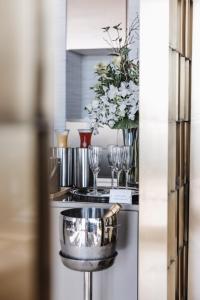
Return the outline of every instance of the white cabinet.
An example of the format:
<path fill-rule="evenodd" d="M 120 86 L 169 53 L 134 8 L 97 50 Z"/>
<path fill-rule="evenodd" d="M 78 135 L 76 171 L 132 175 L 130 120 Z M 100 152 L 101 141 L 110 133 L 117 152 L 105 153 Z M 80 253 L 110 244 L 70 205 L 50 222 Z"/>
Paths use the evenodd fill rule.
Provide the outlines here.
<path fill-rule="evenodd" d="M 126 0 L 67 0 L 67 36 L 66 41 L 67 50 L 92 49 L 99 49 L 110 48 L 103 38 L 106 36 L 103 33 L 101 28 L 107 26 L 113 26 L 122 23 L 122 26 L 125 30 L 127 19 L 126 21 L 127 9 L 126 4 Z M 122 32 L 122 36 L 125 34 Z"/>
<path fill-rule="evenodd" d="M 137 300 L 138 270 L 138 211 L 133 211 L 121 211 L 119 217 L 119 223 L 121 227 L 119 231 L 118 246 L 117 248 L 118 256 L 113 266 L 107 270 L 93 273 L 93 293 L 95 296 L 95 300 Z M 83 273 L 71 270 L 65 267 L 64 267 L 58 254 L 60 249 L 59 236 L 59 213 L 66 208 L 55 207 L 51 207 L 51 214 L 52 227 L 51 246 L 52 255 L 51 264 L 52 269 L 51 292 L 52 300 L 79 300 L 83 299 Z"/>

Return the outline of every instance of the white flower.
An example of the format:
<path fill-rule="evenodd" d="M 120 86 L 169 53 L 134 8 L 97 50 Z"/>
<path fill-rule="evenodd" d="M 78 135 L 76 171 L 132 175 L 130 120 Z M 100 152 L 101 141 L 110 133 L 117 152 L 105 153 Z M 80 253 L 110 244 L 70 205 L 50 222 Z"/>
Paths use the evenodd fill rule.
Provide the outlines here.
<path fill-rule="evenodd" d="M 138 110 L 138 106 L 136 105 L 132 107 L 131 108 L 129 112 L 129 117 L 131 120 L 135 120 L 135 115 Z"/>
<path fill-rule="evenodd" d="M 106 93 L 108 89 L 108 87 L 104 86 L 103 87 L 103 91 Z"/>
<path fill-rule="evenodd" d="M 115 122 L 112 120 L 110 120 L 109 123 L 108 123 L 111 128 L 115 125 Z"/>
<path fill-rule="evenodd" d="M 135 115 L 129 114 L 129 119 L 133 121 L 135 120 Z"/>
<path fill-rule="evenodd" d="M 110 99 L 114 99 L 118 94 L 118 88 L 112 85 L 111 84 L 108 90 L 107 94 Z"/>
<path fill-rule="evenodd" d="M 93 109 L 97 109 L 99 105 L 99 101 L 97 100 L 93 100 L 92 103 L 92 107 Z"/>
<path fill-rule="evenodd" d="M 133 81 L 129 81 L 129 88 L 132 93 L 134 92 L 138 92 L 139 88 Z"/>
<path fill-rule="evenodd" d="M 117 65 L 115 66 L 120 67 L 121 61 L 121 56 L 118 56 L 114 57 L 113 61 L 112 61 L 114 65 Z"/>
<path fill-rule="evenodd" d="M 92 107 L 91 103 L 87 105 L 86 108 L 90 113 L 92 109 Z"/>
<path fill-rule="evenodd" d="M 117 116 L 116 115 L 112 113 L 109 113 L 105 116 L 107 116 L 107 120 L 108 122 L 112 120 L 116 120 L 117 118 Z"/>
<path fill-rule="evenodd" d="M 126 105 L 127 104 L 123 103 L 119 106 L 120 111 L 124 111 L 126 109 Z"/>
<path fill-rule="evenodd" d="M 122 82 L 120 88 L 119 87 L 120 95 L 123 97 L 125 97 L 130 94 L 130 92 L 128 88 L 127 87 L 125 82 Z"/>
<path fill-rule="evenodd" d="M 125 110 L 120 110 L 119 112 L 119 116 L 122 117 L 126 116 L 125 115 Z"/>
<path fill-rule="evenodd" d="M 105 72 L 107 65 L 103 63 L 100 63 L 95 66 L 95 70 L 98 72 L 103 72 L 101 73 Z"/>
<path fill-rule="evenodd" d="M 108 101 L 108 97 L 105 95 L 106 96 L 101 96 L 100 99 L 102 102 L 107 102 Z"/>
<path fill-rule="evenodd" d="M 110 104 L 109 109 L 110 113 L 115 113 L 116 111 L 116 105 L 114 104 Z"/>

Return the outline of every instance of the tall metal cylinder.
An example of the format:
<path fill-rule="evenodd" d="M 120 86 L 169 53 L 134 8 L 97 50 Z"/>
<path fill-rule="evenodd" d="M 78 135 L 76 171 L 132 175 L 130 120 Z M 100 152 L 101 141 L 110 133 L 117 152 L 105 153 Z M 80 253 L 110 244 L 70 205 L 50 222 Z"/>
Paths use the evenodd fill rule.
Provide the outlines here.
<path fill-rule="evenodd" d="M 51 194 L 55 193 L 59 191 L 60 183 L 60 159 L 55 157 L 50 157 L 49 162 L 49 190 L 50 194 Z"/>
<path fill-rule="evenodd" d="M 92 300 L 92 272 L 84 272 L 84 300 Z"/>
<path fill-rule="evenodd" d="M 89 165 L 88 156 L 88 149 L 86 148 L 74 148 L 73 151 L 73 172 L 74 170 L 73 176 L 73 180 L 74 186 L 75 186 L 79 188 L 87 187 L 91 186 L 92 182 L 92 176 Z"/>
<path fill-rule="evenodd" d="M 52 155 L 54 157 L 56 157 L 60 159 L 60 186 L 62 187 L 71 186 L 73 185 L 72 166 L 72 148 L 67 148 L 55 147 L 51 149 Z"/>

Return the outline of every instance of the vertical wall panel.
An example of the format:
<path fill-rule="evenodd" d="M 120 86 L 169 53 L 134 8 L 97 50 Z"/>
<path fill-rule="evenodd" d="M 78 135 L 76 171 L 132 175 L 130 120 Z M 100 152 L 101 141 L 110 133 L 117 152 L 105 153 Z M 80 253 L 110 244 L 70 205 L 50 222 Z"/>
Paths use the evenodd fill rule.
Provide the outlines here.
<path fill-rule="evenodd" d="M 177 130 L 177 126 L 175 122 L 171 122 L 169 125 L 169 133 L 170 131 L 169 138 L 169 144 L 168 148 L 169 154 L 169 162 L 168 177 L 169 175 L 168 182 L 168 186 L 169 192 L 175 192 L 177 185 L 177 157 L 176 140 Z"/>
<path fill-rule="evenodd" d="M 169 73 L 170 81 L 170 89 L 169 108 L 169 120 L 173 122 L 178 120 L 179 118 L 179 104 L 180 84 L 180 64 L 179 53 L 171 49 L 169 50 L 170 60 L 170 69 Z"/>
<path fill-rule="evenodd" d="M 35 168 L 36 162 L 36 134 L 31 126 L 1 125 L 0 128 L 1 143 L 0 154 L 1 159 L 0 176 L 0 188 L 1 192 L 0 211 L 0 254 L 1 258 L 0 263 L 0 299 L 32 300 L 37 299 L 35 276 L 36 248 L 33 247 L 37 235 L 36 231 L 37 217 L 37 206 L 36 172 Z"/>
<path fill-rule="evenodd" d="M 176 192 L 174 192 L 170 194 L 168 202 L 168 265 L 169 267 L 171 263 L 176 260 L 177 252 L 177 245 L 178 239 L 177 235 L 178 231 L 178 206 L 177 208 L 178 202 L 178 193 Z"/>
<path fill-rule="evenodd" d="M 175 300 L 176 294 L 176 262 L 174 262 L 169 266 L 168 271 L 168 296 L 170 300 Z"/>
<path fill-rule="evenodd" d="M 181 56 L 180 57 L 180 101 L 179 99 L 180 103 L 179 120 L 184 120 L 185 106 L 185 95 L 186 81 L 185 83 L 186 78 L 185 71 L 186 71 L 185 64 L 185 57 Z"/>
<path fill-rule="evenodd" d="M 169 92 L 168 90 L 169 82 L 169 3 L 165 0 L 153 1 L 155 0 L 140 0 L 140 17 L 141 27 L 140 36 L 141 40 L 140 45 L 140 142 L 140 200 L 139 223 L 139 300 L 167 300 L 167 223 L 168 173 L 168 106 Z M 156 81 L 156 88 L 153 87 Z"/>
<path fill-rule="evenodd" d="M 187 58 L 191 58 L 192 50 L 192 1 L 190 0 L 185 0 L 186 4 L 186 12 L 185 25 L 186 29 L 185 44 L 185 55 Z"/>
<path fill-rule="evenodd" d="M 195 300 L 200 298 L 199 273 L 200 275 L 200 262 L 199 258 L 200 248 L 199 230 L 200 226 L 199 224 L 200 216 L 200 207 L 199 203 L 200 187 L 200 141 L 199 137 L 200 131 L 200 88 L 199 84 L 200 72 L 200 18 L 200 0 L 193 0 L 193 33 L 192 72 L 192 76 L 191 119 L 191 134 L 190 173 L 191 182 L 190 187 L 190 210 L 189 221 L 190 219 L 189 228 L 189 299 Z"/>
<path fill-rule="evenodd" d="M 184 119 L 187 121 L 191 120 L 190 119 L 190 113 L 191 91 L 191 64 L 189 60 L 187 59 L 186 58 L 185 65 L 185 104 Z"/>
<path fill-rule="evenodd" d="M 49 38 L 52 34 L 50 18 L 51 1 L 41 0 L 23 0 L 15 1 L 0 1 L 0 33 L 1 37 L 0 50 L 0 135 L 1 139 L 0 156 L 0 277 L 0 299 L 7 300 L 49 300 L 49 259 L 48 231 L 49 227 L 48 220 L 47 166 L 47 155 L 48 151 L 47 144 L 49 112 L 48 107 L 51 107 L 52 97 L 52 82 L 48 81 L 53 77 L 50 71 L 51 62 L 49 54 L 52 50 Z"/>
<path fill-rule="evenodd" d="M 183 247 L 184 243 L 184 187 L 182 187 L 179 189 L 178 196 L 178 250 Z"/>

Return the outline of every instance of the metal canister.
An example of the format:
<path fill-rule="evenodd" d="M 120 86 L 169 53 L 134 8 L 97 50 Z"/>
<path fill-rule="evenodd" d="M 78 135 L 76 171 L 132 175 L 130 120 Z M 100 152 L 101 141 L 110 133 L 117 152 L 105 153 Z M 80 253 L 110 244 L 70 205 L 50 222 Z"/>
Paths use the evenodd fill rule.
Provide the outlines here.
<path fill-rule="evenodd" d="M 49 159 L 49 190 L 50 194 L 52 194 L 58 192 L 60 188 L 60 160 L 59 158 L 51 157 Z"/>
<path fill-rule="evenodd" d="M 73 184 L 73 178 L 72 169 L 73 171 L 72 162 L 73 164 L 72 157 L 72 148 L 65 148 L 57 147 L 53 147 L 52 149 L 51 147 L 52 156 L 60 159 L 60 186 L 63 187 L 72 186 Z"/>
<path fill-rule="evenodd" d="M 73 148 L 73 182 L 75 187 L 80 188 L 88 187 L 92 185 L 92 173 L 89 166 L 88 153 L 88 149 L 86 148 Z"/>

